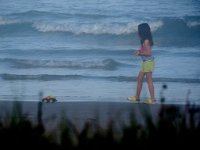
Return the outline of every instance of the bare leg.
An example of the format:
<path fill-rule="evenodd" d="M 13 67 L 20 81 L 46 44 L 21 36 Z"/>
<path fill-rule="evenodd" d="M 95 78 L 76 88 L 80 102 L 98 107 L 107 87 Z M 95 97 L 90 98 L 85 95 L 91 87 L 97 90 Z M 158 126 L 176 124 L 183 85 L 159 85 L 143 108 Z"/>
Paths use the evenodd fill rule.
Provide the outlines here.
<path fill-rule="evenodd" d="M 149 90 L 151 99 L 155 101 L 154 88 L 152 76 L 152 72 L 148 72 L 147 74 L 146 72 L 146 77 Z"/>
<path fill-rule="evenodd" d="M 136 94 L 136 98 L 139 99 L 141 90 L 142 90 L 143 80 L 145 73 L 144 73 L 140 71 L 138 75 L 137 89 Z"/>

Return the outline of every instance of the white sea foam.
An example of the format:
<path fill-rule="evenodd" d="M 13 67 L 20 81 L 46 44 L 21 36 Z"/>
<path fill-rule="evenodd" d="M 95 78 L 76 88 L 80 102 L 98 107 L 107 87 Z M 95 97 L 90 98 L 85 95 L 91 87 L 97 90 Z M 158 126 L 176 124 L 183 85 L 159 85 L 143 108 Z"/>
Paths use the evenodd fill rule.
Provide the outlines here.
<path fill-rule="evenodd" d="M 200 26 L 200 22 L 198 21 L 189 21 L 191 22 L 187 22 L 187 26 L 190 27 Z"/>
<path fill-rule="evenodd" d="M 38 23 L 34 23 L 33 26 L 35 28 L 39 31 L 44 32 L 70 32 L 76 34 L 92 34 L 96 35 L 103 34 L 112 34 L 116 35 L 129 34 L 137 32 L 137 27 L 139 23 L 141 23 L 141 21 L 139 22 L 121 23 L 96 23 L 86 24 L 68 23 L 44 23 L 46 22 Z M 149 23 L 152 29 L 152 31 L 155 31 L 163 25 L 163 22 L 161 21 L 154 21 L 156 22 L 151 22 Z"/>
<path fill-rule="evenodd" d="M 6 19 L 0 16 L 0 25 L 5 25 L 17 23 L 19 22 L 16 20 Z"/>

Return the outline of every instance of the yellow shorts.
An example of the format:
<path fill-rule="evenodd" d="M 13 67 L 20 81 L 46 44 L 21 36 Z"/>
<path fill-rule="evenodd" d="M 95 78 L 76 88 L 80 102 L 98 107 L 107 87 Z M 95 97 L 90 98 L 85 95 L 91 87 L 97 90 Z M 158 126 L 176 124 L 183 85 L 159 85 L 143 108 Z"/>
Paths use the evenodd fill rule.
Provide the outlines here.
<path fill-rule="evenodd" d="M 142 64 L 141 71 L 144 72 L 153 72 L 155 64 L 155 61 L 153 60 L 149 61 L 144 61 Z"/>

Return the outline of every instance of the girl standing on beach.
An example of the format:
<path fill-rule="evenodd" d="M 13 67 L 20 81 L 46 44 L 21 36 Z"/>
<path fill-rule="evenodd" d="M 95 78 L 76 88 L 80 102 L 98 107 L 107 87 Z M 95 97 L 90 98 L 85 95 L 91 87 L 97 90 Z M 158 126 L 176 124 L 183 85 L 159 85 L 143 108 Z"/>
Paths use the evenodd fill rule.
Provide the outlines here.
<path fill-rule="evenodd" d="M 152 54 L 151 49 L 153 45 L 153 41 L 150 27 L 149 26 L 147 23 L 143 23 L 138 25 L 138 33 L 140 38 L 141 44 L 141 48 L 133 53 L 136 56 L 141 56 L 141 57 L 143 61 L 141 68 L 141 70 L 138 75 L 137 88 L 135 96 L 132 96 L 128 97 L 129 100 L 135 102 L 139 102 L 140 100 L 140 93 L 142 89 L 142 86 L 144 77 L 146 77 L 147 82 L 149 91 L 150 93 L 150 98 L 149 98 L 143 102 L 146 103 L 151 104 L 155 103 L 154 87 L 153 83 L 152 74 L 154 67 L 155 64 L 153 55 Z"/>

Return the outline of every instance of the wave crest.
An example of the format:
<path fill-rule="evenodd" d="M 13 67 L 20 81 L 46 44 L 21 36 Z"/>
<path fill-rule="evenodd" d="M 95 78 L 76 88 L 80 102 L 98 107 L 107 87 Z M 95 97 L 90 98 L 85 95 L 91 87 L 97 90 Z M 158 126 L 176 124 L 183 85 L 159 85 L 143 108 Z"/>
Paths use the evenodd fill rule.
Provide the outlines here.
<path fill-rule="evenodd" d="M 96 60 L 88 60 L 82 61 L 78 60 L 70 61 L 62 60 L 64 61 L 52 60 L 35 60 L 17 59 L 5 59 L 2 61 L 8 61 L 6 62 L 10 63 L 13 68 L 61 68 L 78 69 L 99 69 L 108 70 L 112 70 L 116 69 L 119 64 L 119 63 L 112 59 Z"/>
<path fill-rule="evenodd" d="M 134 32 L 137 32 L 137 27 L 139 23 L 140 22 L 134 22 L 130 23 L 96 23 L 86 24 L 64 23 L 60 24 L 56 23 L 34 23 L 33 26 L 35 29 L 41 32 L 70 32 L 76 34 L 92 34 L 96 35 L 103 34 L 110 34 L 119 35 L 126 34 L 130 34 Z M 153 32 L 154 31 L 155 31 L 163 25 L 162 21 L 158 21 L 150 23 Z"/>

